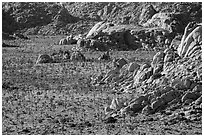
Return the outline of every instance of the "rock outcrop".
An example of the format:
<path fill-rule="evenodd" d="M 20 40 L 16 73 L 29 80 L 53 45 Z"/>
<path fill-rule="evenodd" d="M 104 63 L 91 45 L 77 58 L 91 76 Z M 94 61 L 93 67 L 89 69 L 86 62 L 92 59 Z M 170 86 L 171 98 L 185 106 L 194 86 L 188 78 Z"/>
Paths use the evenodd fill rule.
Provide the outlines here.
<path fill-rule="evenodd" d="M 180 44 L 177 50 L 179 55 L 179 56 L 184 57 L 189 57 L 195 52 L 200 49 L 201 51 L 202 37 L 202 26 L 200 25 L 195 25 L 195 23 L 189 23 L 185 29 L 185 31 Z"/>
<path fill-rule="evenodd" d="M 130 101 L 126 102 L 126 101 L 121 102 L 119 101 L 112 101 L 111 106 L 115 106 L 114 109 L 109 109 L 110 113 L 113 110 L 118 112 L 118 111 L 122 114 L 132 112 L 136 113 L 141 112 L 147 114 L 155 113 L 156 112 L 174 104 L 181 105 L 194 105 L 198 104 L 198 108 L 200 103 L 199 101 L 202 95 L 202 57 L 201 48 L 195 48 L 185 49 L 190 51 L 192 53 L 190 57 L 188 56 L 179 56 L 176 49 L 175 51 L 173 48 L 168 48 L 163 51 L 158 52 L 153 58 L 151 64 L 147 63 L 143 64 L 139 64 L 135 61 L 131 62 L 125 61 L 127 63 L 120 63 L 123 64 L 119 67 L 115 62 L 117 61 L 116 59 L 113 63 L 115 64 L 116 68 L 108 72 L 105 76 L 98 80 L 98 83 L 106 83 L 116 85 L 118 85 L 118 92 L 126 92 L 139 95 L 135 98 Z M 202 43 L 201 34 L 199 30 L 203 27 L 198 25 L 190 34 L 191 38 L 191 43 L 197 42 Z M 118 102 L 122 103 L 124 105 L 118 105 L 117 106 Z M 183 45 L 181 49 L 185 48 L 186 45 Z"/>

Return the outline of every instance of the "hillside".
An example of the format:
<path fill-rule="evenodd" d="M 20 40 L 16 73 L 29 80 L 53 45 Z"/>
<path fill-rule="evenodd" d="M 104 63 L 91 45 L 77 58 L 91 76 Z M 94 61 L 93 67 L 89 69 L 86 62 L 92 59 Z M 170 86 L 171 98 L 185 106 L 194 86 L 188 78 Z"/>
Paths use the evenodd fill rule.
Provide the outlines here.
<path fill-rule="evenodd" d="M 152 17 L 155 13 L 168 13 L 175 12 L 180 14 L 185 15 L 184 22 L 183 27 L 190 21 L 201 21 L 202 13 L 202 7 L 201 3 L 171 3 L 157 2 L 153 3 L 149 2 L 110 2 L 112 3 L 104 2 L 81 2 L 51 3 L 40 2 L 36 3 L 5 2 L 4 2 L 2 7 L 3 19 L 3 32 L 8 33 L 12 33 L 17 30 L 25 33 L 30 35 L 35 34 L 53 35 L 64 34 L 71 34 L 87 33 L 90 28 L 97 22 L 104 20 L 118 24 L 130 24 L 137 25 L 145 22 Z M 150 5 L 154 8 L 154 10 L 146 13 L 144 13 L 144 9 Z"/>

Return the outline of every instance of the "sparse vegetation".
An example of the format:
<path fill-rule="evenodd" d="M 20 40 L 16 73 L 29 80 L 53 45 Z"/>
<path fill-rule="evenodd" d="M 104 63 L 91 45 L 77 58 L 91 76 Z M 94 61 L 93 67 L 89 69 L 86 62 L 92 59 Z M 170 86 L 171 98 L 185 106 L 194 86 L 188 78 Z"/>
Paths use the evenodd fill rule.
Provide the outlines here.
<path fill-rule="evenodd" d="M 22 46 L 18 48 L 3 48 L 2 51 L 3 55 L 2 70 L 2 127 L 2 134 L 42 134 L 95 134 L 201 134 L 201 121 L 190 122 L 184 121 L 174 124 L 167 124 L 168 122 L 166 116 L 162 116 L 161 113 L 157 113 L 151 116 L 147 116 L 140 114 L 136 116 L 131 116 L 127 115 L 118 119 L 115 123 L 107 123 L 103 120 L 105 119 L 104 108 L 111 100 L 116 95 L 124 99 L 129 99 L 133 96 L 130 94 L 117 95 L 109 85 L 93 86 L 90 83 L 92 77 L 109 70 L 112 64 L 108 61 L 72 62 L 49 64 L 35 65 L 35 62 L 39 53 L 44 53 L 52 51 L 59 50 L 59 47 L 47 48 L 48 42 L 52 43 L 52 39 L 45 37 L 36 38 L 34 35 L 30 40 L 18 41 L 9 41 L 9 44 L 13 42 Z M 112 57 L 121 57 L 129 58 L 136 57 L 138 61 L 144 62 L 152 60 L 153 52 L 149 53 L 146 51 L 140 52 L 130 51 L 111 52 Z M 97 58 L 103 53 L 95 51 L 96 52 L 86 52 L 85 56 L 89 58 Z"/>
<path fill-rule="evenodd" d="M 28 2 L 3 2 L 2 7 L 2 120 L 2 135 L 112 135 L 155 135 L 165 135 L 169 134 L 180 135 L 202 135 L 202 129 L 202 40 L 202 23 L 202 2 L 177 2 L 173 3 L 157 2 L 71 2 L 64 3 L 58 2 L 53 3 L 39 2 L 32 3 Z M 89 33 L 91 37 L 87 37 Z"/>

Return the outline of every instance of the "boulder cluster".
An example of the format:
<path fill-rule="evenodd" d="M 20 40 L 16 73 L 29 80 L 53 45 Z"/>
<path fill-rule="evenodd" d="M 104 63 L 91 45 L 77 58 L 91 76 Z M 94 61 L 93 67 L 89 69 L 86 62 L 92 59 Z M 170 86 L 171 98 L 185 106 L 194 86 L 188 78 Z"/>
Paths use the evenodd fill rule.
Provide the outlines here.
<path fill-rule="evenodd" d="M 112 49 L 123 50 L 127 50 L 136 49 L 141 47 L 141 45 L 138 41 L 137 43 L 135 36 L 131 34 L 131 32 L 129 28 L 128 30 L 128 25 L 119 25 L 108 22 L 103 21 L 95 24 L 93 27 L 84 38 L 79 40 L 77 43 L 79 47 L 87 49 L 90 49 L 102 51 L 106 51 Z"/>
<path fill-rule="evenodd" d="M 74 50 L 76 51 L 69 51 L 71 50 L 64 51 L 60 50 L 57 52 L 55 52 L 51 54 L 43 54 L 39 55 L 37 59 L 36 64 L 52 63 L 58 63 L 70 61 L 85 61 L 86 59 L 86 58 L 80 51 Z"/>
<path fill-rule="evenodd" d="M 181 107 L 183 106 L 187 106 L 191 108 L 202 108 L 202 53 L 201 49 L 202 45 L 202 27 L 199 23 L 198 25 L 194 26 L 188 34 L 184 34 L 181 42 L 176 51 L 174 48 L 167 48 L 163 51 L 156 53 L 151 63 L 147 63 L 141 64 L 135 61 L 130 62 L 123 58 L 118 59 L 113 61 L 115 68 L 111 70 L 105 75 L 101 75 L 93 81 L 93 85 L 107 84 L 117 86 L 116 91 L 121 92 L 131 93 L 137 95 L 137 97 L 127 101 L 122 101 L 118 98 L 114 98 L 111 103 L 105 109 L 106 114 L 112 113 L 123 114 L 132 112 L 135 113 L 141 112 L 145 114 L 151 114 L 163 110 L 168 107 L 176 105 Z M 186 31 L 190 26 L 192 27 L 191 23 L 186 27 Z M 201 112 L 199 111 L 199 116 L 201 116 Z"/>
<path fill-rule="evenodd" d="M 111 49 L 114 50 L 114 49 L 119 50 L 134 50 L 138 49 L 153 50 L 157 48 L 169 48 L 173 39 L 174 39 L 175 35 L 175 34 L 169 31 L 162 28 L 154 28 L 146 29 L 148 28 L 143 28 L 137 29 L 139 28 L 134 28 L 134 26 L 124 25 L 113 24 L 109 22 L 106 22 L 102 21 L 104 22 L 99 22 L 94 25 L 94 26 L 88 33 L 85 38 L 80 38 L 77 43 L 78 47 L 80 47 L 86 49 L 91 49 L 95 50 L 106 51 Z"/>

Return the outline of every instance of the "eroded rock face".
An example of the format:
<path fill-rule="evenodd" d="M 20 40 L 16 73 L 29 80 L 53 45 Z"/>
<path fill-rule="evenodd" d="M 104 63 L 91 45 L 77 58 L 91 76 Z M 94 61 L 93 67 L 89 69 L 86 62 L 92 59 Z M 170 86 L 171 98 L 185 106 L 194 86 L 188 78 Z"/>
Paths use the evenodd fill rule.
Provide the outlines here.
<path fill-rule="evenodd" d="M 197 50 L 201 50 L 202 33 L 202 26 L 198 26 L 190 32 L 187 32 L 190 26 L 189 27 L 190 23 L 185 29 L 185 30 L 181 43 L 178 48 L 177 50 L 179 55 L 179 56 L 183 57 L 187 57 L 192 56 L 192 54 L 196 52 Z"/>

